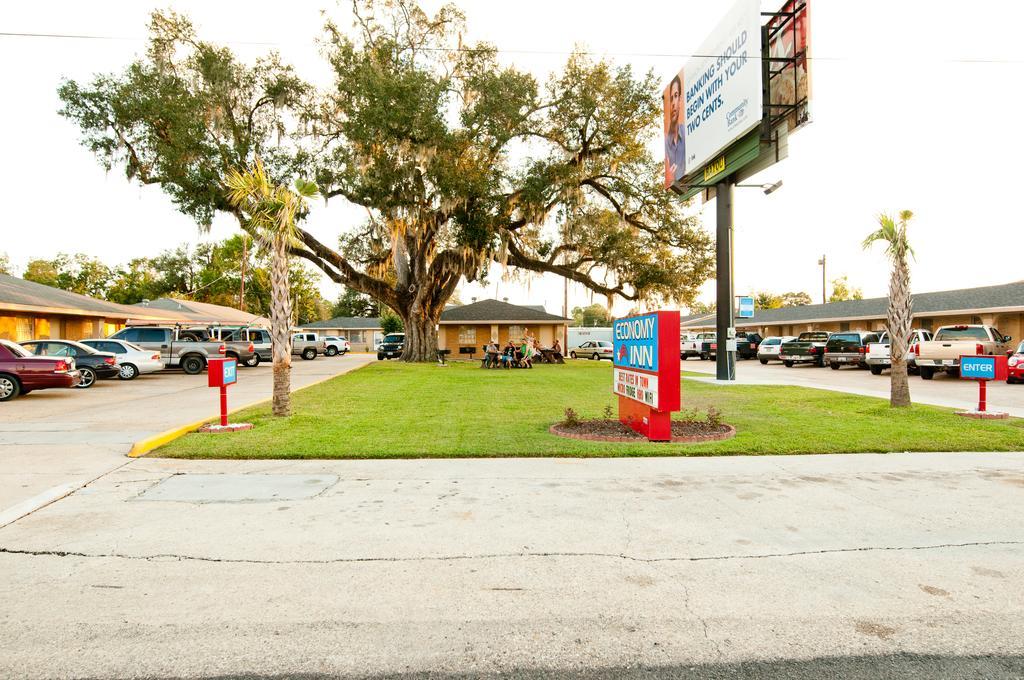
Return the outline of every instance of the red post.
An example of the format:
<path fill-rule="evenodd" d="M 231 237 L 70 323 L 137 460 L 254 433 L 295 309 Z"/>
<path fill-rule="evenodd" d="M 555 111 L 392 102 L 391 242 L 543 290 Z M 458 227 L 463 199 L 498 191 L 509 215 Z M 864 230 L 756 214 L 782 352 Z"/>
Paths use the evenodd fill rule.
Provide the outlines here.
<path fill-rule="evenodd" d="M 987 408 L 987 380 L 979 380 L 979 403 L 978 412 L 985 412 Z"/>
<path fill-rule="evenodd" d="M 228 426 L 227 393 L 227 387 L 223 385 L 220 388 L 220 410 L 221 414 L 220 419 L 220 424 L 223 426 Z"/>

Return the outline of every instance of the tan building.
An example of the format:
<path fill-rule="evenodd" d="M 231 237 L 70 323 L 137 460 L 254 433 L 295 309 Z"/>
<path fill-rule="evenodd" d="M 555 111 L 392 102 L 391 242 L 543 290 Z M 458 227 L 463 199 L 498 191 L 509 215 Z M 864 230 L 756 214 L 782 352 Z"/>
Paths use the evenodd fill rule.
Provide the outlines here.
<path fill-rule="evenodd" d="M 164 318 L 163 312 L 142 310 L 132 306 L 116 304 L 14 277 L 0 274 L 0 338 L 21 342 L 38 339 L 61 339 L 76 340 L 95 337 L 105 337 L 125 326 L 131 319 L 143 319 L 151 323 L 158 322 Z"/>
<path fill-rule="evenodd" d="M 995 326 L 1002 334 L 1011 336 L 1018 342 L 1024 339 L 1024 281 L 1001 285 L 917 294 L 913 296 L 914 328 L 934 330 L 941 326 L 959 324 L 985 324 Z M 795 336 L 802 332 L 816 330 L 834 332 L 854 330 L 885 330 L 888 297 L 766 310 L 757 310 L 753 318 L 735 320 L 737 331 L 755 331 L 764 336 Z M 682 323 L 683 332 L 714 331 L 716 323 L 714 314 L 685 318 Z"/>
<path fill-rule="evenodd" d="M 550 348 L 556 338 L 563 344 L 569 319 L 547 313 L 542 306 L 520 306 L 492 299 L 446 309 L 441 316 L 438 335 L 438 349 L 450 349 L 453 356 L 473 352 L 480 354 L 484 345 L 493 340 L 502 345 L 510 341 L 519 342 L 527 335 L 534 337 L 540 347 Z"/>
<path fill-rule="evenodd" d="M 304 331 L 315 332 L 321 338 L 331 336 L 344 337 L 349 340 L 352 352 L 372 352 L 384 335 L 378 318 L 346 317 L 336 317 L 328 320 L 314 322 L 302 325 L 300 329 Z"/>

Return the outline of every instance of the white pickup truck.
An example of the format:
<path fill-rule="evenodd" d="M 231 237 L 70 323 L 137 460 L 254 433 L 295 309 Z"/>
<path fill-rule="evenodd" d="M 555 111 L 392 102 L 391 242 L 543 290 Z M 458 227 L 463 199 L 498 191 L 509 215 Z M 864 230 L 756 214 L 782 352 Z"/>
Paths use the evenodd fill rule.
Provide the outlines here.
<path fill-rule="evenodd" d="M 936 371 L 943 371 L 952 376 L 958 376 L 961 356 L 1007 355 L 1012 337 L 1002 335 L 995 327 L 984 325 L 954 325 L 941 327 L 936 331 L 931 341 L 919 343 L 916 349 L 916 363 L 921 376 L 924 380 L 931 380 Z"/>
<path fill-rule="evenodd" d="M 696 334 L 688 334 L 681 338 L 680 356 L 683 361 L 691 357 L 699 357 L 704 360 L 708 358 L 702 348 L 705 342 L 714 342 L 716 334 L 712 332 L 704 332 Z"/>
<path fill-rule="evenodd" d="M 882 371 L 891 367 L 891 345 L 888 330 L 880 336 L 879 342 L 869 344 L 865 361 L 873 375 L 880 375 Z M 916 356 L 913 351 L 914 345 L 932 340 L 932 334 L 929 330 L 916 329 L 911 331 L 908 341 L 908 351 L 906 357 L 909 372 L 916 372 Z"/>

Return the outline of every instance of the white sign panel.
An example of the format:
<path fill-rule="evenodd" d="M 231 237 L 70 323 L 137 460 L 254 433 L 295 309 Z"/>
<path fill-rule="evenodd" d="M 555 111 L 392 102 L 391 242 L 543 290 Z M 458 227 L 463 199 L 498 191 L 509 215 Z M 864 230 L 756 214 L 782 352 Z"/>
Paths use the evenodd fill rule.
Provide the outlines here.
<path fill-rule="evenodd" d="M 658 376 L 653 374 L 623 369 L 615 367 L 614 372 L 614 390 L 615 394 L 635 400 L 657 409 L 659 405 Z"/>
<path fill-rule="evenodd" d="M 670 83 L 664 93 L 665 112 L 666 158 L 666 187 L 699 170 L 732 143 L 759 125 L 762 118 L 762 92 L 760 0 L 738 0 L 693 57 Z"/>

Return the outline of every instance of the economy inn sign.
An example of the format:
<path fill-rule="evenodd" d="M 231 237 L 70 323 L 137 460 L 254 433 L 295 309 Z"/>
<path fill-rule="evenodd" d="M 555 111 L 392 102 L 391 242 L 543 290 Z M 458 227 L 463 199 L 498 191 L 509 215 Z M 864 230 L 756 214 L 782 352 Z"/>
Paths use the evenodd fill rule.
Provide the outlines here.
<path fill-rule="evenodd" d="M 680 409 L 680 317 L 678 311 L 659 311 L 616 320 L 613 324 L 613 392 L 618 396 L 620 421 L 653 441 L 671 441 L 671 413 Z"/>

